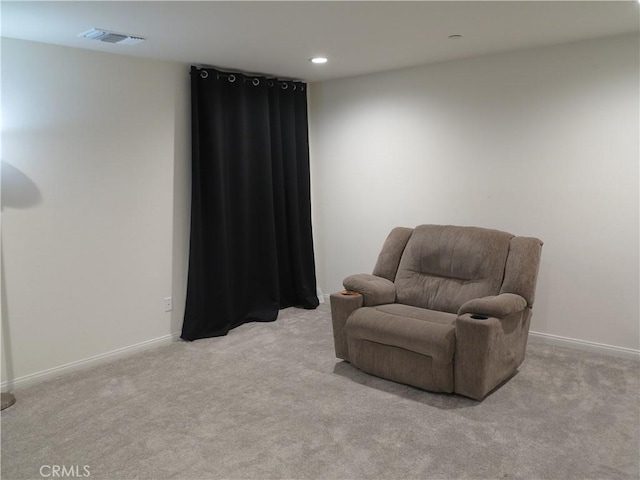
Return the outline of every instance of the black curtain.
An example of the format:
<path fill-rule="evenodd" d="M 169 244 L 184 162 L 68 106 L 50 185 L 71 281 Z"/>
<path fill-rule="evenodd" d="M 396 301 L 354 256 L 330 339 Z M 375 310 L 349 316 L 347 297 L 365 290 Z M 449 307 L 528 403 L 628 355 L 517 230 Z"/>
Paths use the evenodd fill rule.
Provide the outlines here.
<path fill-rule="evenodd" d="M 191 67 L 192 120 L 192 202 L 190 251 L 186 309 L 181 338 L 187 340 L 224 335 L 231 329 L 246 322 L 276 320 L 279 309 L 294 306 L 313 308 L 318 306 L 312 238 L 306 84 Z"/>

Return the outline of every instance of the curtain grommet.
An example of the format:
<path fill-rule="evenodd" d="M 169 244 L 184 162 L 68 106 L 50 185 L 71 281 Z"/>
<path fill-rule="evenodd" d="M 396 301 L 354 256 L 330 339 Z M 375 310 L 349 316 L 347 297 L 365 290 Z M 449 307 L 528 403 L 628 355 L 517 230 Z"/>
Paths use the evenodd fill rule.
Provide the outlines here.
<path fill-rule="evenodd" d="M 285 90 L 288 88 L 288 84 L 284 82 L 282 84 L 281 82 L 281 87 L 284 91 Z"/>
<path fill-rule="evenodd" d="M 258 78 L 254 78 L 252 81 L 253 86 L 258 86 L 260 84 L 260 80 Z"/>
<path fill-rule="evenodd" d="M 201 78 L 205 79 L 208 78 L 209 74 L 208 73 L 206 70 L 201 70 L 200 73 Z"/>
<path fill-rule="evenodd" d="M 236 79 L 235 75 L 231 74 L 228 76 L 228 80 L 230 83 L 234 83 Z"/>

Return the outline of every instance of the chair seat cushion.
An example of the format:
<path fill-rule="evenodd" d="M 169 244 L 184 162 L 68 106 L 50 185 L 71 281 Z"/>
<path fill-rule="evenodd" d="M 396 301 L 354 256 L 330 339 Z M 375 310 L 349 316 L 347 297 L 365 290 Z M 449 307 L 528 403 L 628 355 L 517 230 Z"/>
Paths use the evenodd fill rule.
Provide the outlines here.
<path fill-rule="evenodd" d="M 448 363 L 452 361 L 455 348 L 455 321 L 457 317 L 455 314 L 424 309 L 401 304 L 387 304 L 374 307 L 364 307 L 357 310 L 348 318 L 346 326 L 347 337 L 349 342 L 367 341 L 397 347 L 430 357 L 439 363 Z"/>

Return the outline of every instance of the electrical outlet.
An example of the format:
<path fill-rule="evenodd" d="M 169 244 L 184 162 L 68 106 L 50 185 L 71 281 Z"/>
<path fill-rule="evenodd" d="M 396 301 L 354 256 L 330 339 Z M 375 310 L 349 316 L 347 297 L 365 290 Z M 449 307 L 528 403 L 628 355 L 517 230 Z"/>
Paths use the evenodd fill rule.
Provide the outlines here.
<path fill-rule="evenodd" d="M 169 312 L 172 311 L 172 297 L 168 297 L 164 299 L 165 312 Z"/>

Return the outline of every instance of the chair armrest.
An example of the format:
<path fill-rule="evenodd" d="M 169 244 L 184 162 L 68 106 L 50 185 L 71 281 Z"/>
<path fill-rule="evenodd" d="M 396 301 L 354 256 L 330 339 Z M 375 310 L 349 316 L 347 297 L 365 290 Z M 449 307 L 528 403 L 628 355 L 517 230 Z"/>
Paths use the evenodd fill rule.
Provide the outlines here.
<path fill-rule="evenodd" d="M 395 284 L 388 279 L 369 274 L 356 274 L 345 278 L 343 285 L 348 290 L 360 293 L 364 298 L 364 306 L 372 306 L 391 303 L 394 303 L 396 298 L 396 291 Z"/>
<path fill-rule="evenodd" d="M 531 316 L 531 308 L 525 308 L 519 311 L 502 317 L 498 317 L 467 313 L 459 315 L 455 324 L 456 343 L 454 357 L 454 392 L 479 400 L 483 398 L 498 385 L 514 373 L 524 359 Z"/>
<path fill-rule="evenodd" d="M 334 343 L 336 356 L 344 360 L 349 361 L 348 347 L 345 328 L 348 317 L 356 310 L 363 306 L 363 296 L 359 294 L 353 295 L 346 295 L 339 293 L 331 293 L 330 298 Z"/>
<path fill-rule="evenodd" d="M 514 313 L 519 312 L 525 309 L 527 305 L 526 299 L 516 294 L 508 293 L 504 293 L 496 296 L 489 296 L 470 300 L 464 303 L 458 310 L 458 315 L 469 313 L 485 315 L 491 317 L 503 318 Z"/>

